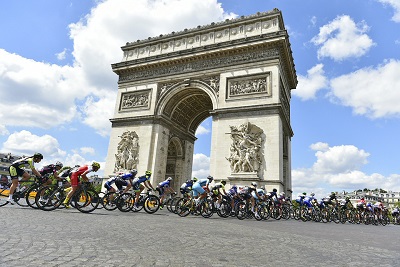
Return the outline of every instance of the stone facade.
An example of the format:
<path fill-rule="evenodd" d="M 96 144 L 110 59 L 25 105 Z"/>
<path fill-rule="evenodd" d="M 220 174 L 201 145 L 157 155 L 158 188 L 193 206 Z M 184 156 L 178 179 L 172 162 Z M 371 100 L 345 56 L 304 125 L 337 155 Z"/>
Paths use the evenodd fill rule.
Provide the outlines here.
<path fill-rule="evenodd" d="M 184 180 L 191 178 L 195 132 L 203 120 L 212 116 L 212 130 L 210 174 L 219 180 L 226 179 L 229 184 L 248 184 L 255 179 L 269 190 L 273 188 L 291 193 L 291 140 L 293 133 L 290 123 L 290 108 L 291 90 L 297 86 L 297 79 L 288 35 L 285 29 L 281 12 L 276 9 L 270 11 L 195 28 L 136 42 L 128 42 L 123 48 L 123 58 L 121 62 L 112 65 L 113 71 L 119 76 L 117 100 L 115 110 L 105 171 L 106 176 L 135 165 L 141 175 L 146 170 L 153 170 L 152 182 L 157 183 L 171 175 L 174 179 L 174 186 L 176 190 Z M 124 141 L 123 136 L 133 136 L 138 143 L 135 149 L 123 145 Z M 120 160 L 121 156 L 127 159 L 131 156 L 131 166 Z"/>

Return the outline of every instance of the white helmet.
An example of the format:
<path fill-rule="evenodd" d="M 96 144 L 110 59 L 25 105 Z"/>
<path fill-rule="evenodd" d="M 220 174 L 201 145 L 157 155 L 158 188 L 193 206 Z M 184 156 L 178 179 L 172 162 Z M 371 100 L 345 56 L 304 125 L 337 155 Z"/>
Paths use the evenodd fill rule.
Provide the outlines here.
<path fill-rule="evenodd" d="M 314 196 L 315 194 L 313 192 L 309 195 Z"/>
<path fill-rule="evenodd" d="M 257 183 L 255 182 L 251 182 L 251 185 L 257 187 Z"/>
<path fill-rule="evenodd" d="M 168 176 L 167 181 L 172 181 L 172 177 L 169 177 Z"/>

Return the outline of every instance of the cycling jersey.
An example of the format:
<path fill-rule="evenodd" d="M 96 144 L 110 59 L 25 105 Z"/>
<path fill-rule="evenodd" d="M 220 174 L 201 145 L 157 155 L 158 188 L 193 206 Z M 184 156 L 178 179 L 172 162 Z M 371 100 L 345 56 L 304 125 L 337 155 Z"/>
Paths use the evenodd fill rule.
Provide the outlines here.
<path fill-rule="evenodd" d="M 142 175 L 144 176 L 136 177 L 132 182 L 132 186 L 134 190 L 139 190 L 140 188 L 140 184 L 146 181 L 149 181 L 151 176 L 147 175 Z"/>
<path fill-rule="evenodd" d="M 193 185 L 193 181 L 191 180 L 187 180 L 186 182 L 182 184 L 180 188 L 180 192 L 183 194 L 188 193 L 191 191 Z"/>
<path fill-rule="evenodd" d="M 211 190 L 214 195 L 218 195 L 219 193 L 219 189 L 225 190 L 225 186 L 221 183 L 218 183 L 214 185 Z"/>
<path fill-rule="evenodd" d="M 73 171 L 72 170 L 71 177 L 71 185 L 74 186 L 78 186 L 79 182 L 79 176 L 81 176 L 84 172 L 89 173 L 93 171 L 93 167 L 91 166 L 85 165 L 78 168 Z"/>
<path fill-rule="evenodd" d="M 159 193 L 160 196 L 164 195 L 165 189 L 169 187 L 170 187 L 170 182 L 172 181 L 166 180 L 158 184 L 157 188 L 156 188 Z"/>
<path fill-rule="evenodd" d="M 207 186 L 210 182 L 209 179 L 201 179 L 197 181 L 197 182 L 193 184 L 192 188 L 194 197 L 196 197 L 200 194 L 202 194 L 206 191 L 203 188 L 203 186 Z"/>
<path fill-rule="evenodd" d="M 21 168 L 29 168 L 32 170 L 36 169 L 35 168 L 34 165 L 33 156 L 31 157 L 26 157 L 15 161 L 10 165 L 8 169 L 11 177 L 11 179 L 18 179 L 18 177 L 24 175 L 22 174 L 26 172 Z"/>

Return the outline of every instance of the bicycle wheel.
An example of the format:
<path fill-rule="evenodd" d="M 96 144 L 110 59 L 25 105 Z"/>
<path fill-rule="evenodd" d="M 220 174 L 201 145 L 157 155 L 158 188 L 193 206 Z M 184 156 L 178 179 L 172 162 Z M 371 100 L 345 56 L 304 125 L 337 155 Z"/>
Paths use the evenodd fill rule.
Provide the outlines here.
<path fill-rule="evenodd" d="M 176 205 L 176 213 L 181 217 L 185 217 L 189 215 L 191 211 L 192 204 L 192 200 L 191 199 L 181 198 Z"/>
<path fill-rule="evenodd" d="M 127 212 L 131 210 L 134 203 L 134 199 L 132 195 L 129 193 L 123 193 L 115 199 L 116 205 L 119 211 L 120 210 L 122 212 Z"/>
<path fill-rule="evenodd" d="M 112 211 L 116 209 L 117 209 L 117 204 L 116 206 L 115 200 L 117 197 L 117 193 L 115 192 L 107 192 L 103 197 L 101 202 L 104 209 L 109 210 L 107 211 Z"/>
<path fill-rule="evenodd" d="M 231 204 L 225 200 L 223 200 L 220 205 L 220 207 L 216 209 L 217 214 L 221 217 L 224 218 L 226 218 L 230 216 L 232 208 L 231 209 Z"/>
<path fill-rule="evenodd" d="M 57 185 L 49 185 L 51 186 L 46 186 L 39 189 L 36 195 L 35 200 L 36 206 L 40 209 L 46 211 L 50 211 L 55 209 L 59 207 L 64 198 L 61 195 L 61 191 Z"/>
<path fill-rule="evenodd" d="M 156 212 L 157 212 L 160 207 L 160 200 L 157 196 L 153 195 L 150 195 L 145 199 L 144 204 L 144 209 L 147 213 L 152 214 Z"/>
<path fill-rule="evenodd" d="M 144 197 L 144 195 L 140 195 L 139 198 L 137 205 L 136 206 L 136 202 L 134 198 L 133 204 L 134 204 L 131 209 L 131 211 L 136 212 L 137 212 L 143 209 Z"/>
<path fill-rule="evenodd" d="M 76 195 L 80 197 L 79 198 L 75 198 L 75 202 L 76 206 L 75 207 L 81 212 L 85 213 L 89 213 L 95 210 L 100 203 L 100 199 L 97 192 L 89 189 L 85 191 L 81 191 L 79 195 Z"/>
<path fill-rule="evenodd" d="M 176 208 L 177 210 L 177 203 L 178 203 L 180 199 L 183 199 L 180 197 L 175 197 L 170 204 L 170 206 L 171 212 L 176 214 L 177 213 Z"/>
<path fill-rule="evenodd" d="M 261 205 L 260 205 L 258 209 L 258 212 L 260 216 L 263 220 L 268 220 L 271 216 L 271 214 L 268 208 L 265 204 Z"/>
<path fill-rule="evenodd" d="M 325 208 L 321 210 L 321 221 L 324 223 L 326 223 L 330 221 L 329 211 Z"/>
<path fill-rule="evenodd" d="M 8 204 L 9 190 L 10 189 L 0 189 L 0 207 L 4 206 L 4 205 Z"/>
<path fill-rule="evenodd" d="M 26 204 L 32 208 L 37 209 L 38 209 L 38 205 L 37 207 L 35 200 L 37 193 L 39 189 L 39 187 L 31 187 L 25 194 L 25 200 Z"/>
<path fill-rule="evenodd" d="M 200 214 L 205 218 L 210 218 L 213 214 L 214 208 L 214 204 L 212 200 L 210 199 L 205 199 L 203 203 L 201 204 L 200 209 Z"/>
<path fill-rule="evenodd" d="M 239 201 L 235 207 L 235 213 L 236 217 L 240 220 L 244 220 L 246 218 L 248 211 L 246 203 L 247 202 L 241 201 L 240 202 Z"/>
<path fill-rule="evenodd" d="M 282 218 L 286 220 L 290 219 L 291 215 L 290 213 L 290 209 L 287 207 L 283 207 L 282 210 Z"/>

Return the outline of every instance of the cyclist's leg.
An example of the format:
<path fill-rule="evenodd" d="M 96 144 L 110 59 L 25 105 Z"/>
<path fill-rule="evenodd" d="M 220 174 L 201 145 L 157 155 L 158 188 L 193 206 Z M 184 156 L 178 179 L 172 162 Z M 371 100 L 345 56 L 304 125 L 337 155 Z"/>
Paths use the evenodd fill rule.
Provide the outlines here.
<path fill-rule="evenodd" d="M 70 200 L 73 195 L 77 190 L 79 186 L 78 174 L 74 173 L 71 175 L 71 186 L 72 188 L 68 193 L 63 203 L 66 208 L 69 208 L 69 204 Z"/>
<path fill-rule="evenodd" d="M 21 176 L 26 179 L 25 177 L 30 177 L 29 174 L 21 169 L 18 169 L 12 166 L 10 166 L 9 169 L 9 171 L 12 183 L 10 188 L 9 197 L 8 199 L 11 204 L 13 204 L 13 195 L 18 186 L 19 182 L 18 180 L 19 176 Z"/>

